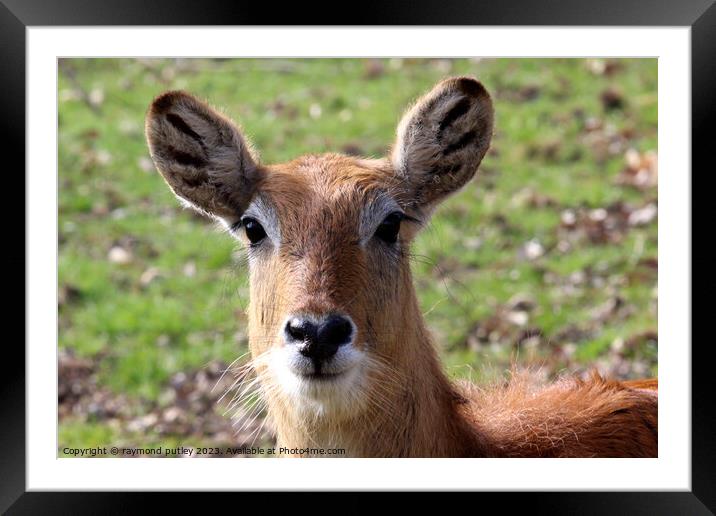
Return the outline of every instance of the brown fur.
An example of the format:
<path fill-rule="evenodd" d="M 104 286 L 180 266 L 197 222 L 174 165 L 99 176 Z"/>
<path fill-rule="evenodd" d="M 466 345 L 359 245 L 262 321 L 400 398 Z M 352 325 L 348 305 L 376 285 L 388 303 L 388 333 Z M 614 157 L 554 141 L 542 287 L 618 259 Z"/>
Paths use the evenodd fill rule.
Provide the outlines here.
<path fill-rule="evenodd" d="M 436 203 L 471 180 L 487 149 L 492 132 L 492 103 L 483 86 L 471 78 L 445 80 L 407 112 L 398 129 L 398 137 L 390 159 L 368 160 L 338 155 L 305 156 L 284 164 L 261 167 L 235 125 L 187 93 L 170 93 L 156 99 L 147 117 L 147 135 L 156 165 L 178 197 L 234 227 L 251 200 L 268 205 L 280 228 L 280 242 L 270 241 L 250 251 L 250 279 L 249 336 L 253 370 L 257 374 L 281 447 L 341 447 L 351 456 L 392 457 L 641 457 L 657 455 L 657 380 L 618 383 L 594 375 L 588 379 L 565 378 L 548 386 L 536 387 L 519 374 L 504 388 L 483 389 L 467 382 L 451 383 L 442 371 L 436 349 L 425 326 L 413 286 L 409 260 L 410 243 Z M 288 396 L 269 361 L 283 345 L 279 336 L 287 313 L 327 314 L 335 312 L 348 314 L 358 328 L 355 347 L 366 355 L 363 381 L 321 411 Z M 416 220 L 404 221 L 394 247 L 361 238 L 361 223 L 388 198 Z"/>

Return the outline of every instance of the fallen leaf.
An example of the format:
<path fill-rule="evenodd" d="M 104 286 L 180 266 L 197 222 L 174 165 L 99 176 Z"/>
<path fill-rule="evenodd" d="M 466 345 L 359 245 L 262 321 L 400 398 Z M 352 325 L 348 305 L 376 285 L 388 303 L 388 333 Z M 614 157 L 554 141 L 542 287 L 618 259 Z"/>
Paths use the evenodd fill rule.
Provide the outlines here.
<path fill-rule="evenodd" d="M 140 277 L 139 282 L 142 287 L 146 287 L 150 284 L 155 280 L 161 276 L 161 273 L 159 269 L 155 267 L 150 267 L 143 272 Z"/>
<path fill-rule="evenodd" d="M 108 253 L 108 258 L 110 262 L 118 264 L 127 264 L 132 262 L 133 258 L 132 253 L 122 247 L 118 246 L 113 246 Z"/>
<path fill-rule="evenodd" d="M 613 87 L 610 87 L 602 92 L 600 95 L 600 99 L 604 108 L 606 111 L 615 110 L 622 110 L 625 106 L 625 101 L 623 93 L 619 90 Z"/>

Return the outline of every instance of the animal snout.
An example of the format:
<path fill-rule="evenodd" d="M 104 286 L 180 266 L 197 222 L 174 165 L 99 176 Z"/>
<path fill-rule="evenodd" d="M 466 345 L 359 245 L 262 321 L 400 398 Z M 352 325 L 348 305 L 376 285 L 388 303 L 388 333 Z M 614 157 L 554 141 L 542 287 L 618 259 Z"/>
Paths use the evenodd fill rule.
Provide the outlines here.
<path fill-rule="evenodd" d="M 341 315 L 332 314 L 321 318 L 317 320 L 306 316 L 294 316 L 289 318 L 285 327 L 286 344 L 298 346 L 298 350 L 302 355 L 315 361 L 325 361 L 334 356 L 340 347 L 351 342 L 354 334 L 354 325 L 349 317 Z"/>

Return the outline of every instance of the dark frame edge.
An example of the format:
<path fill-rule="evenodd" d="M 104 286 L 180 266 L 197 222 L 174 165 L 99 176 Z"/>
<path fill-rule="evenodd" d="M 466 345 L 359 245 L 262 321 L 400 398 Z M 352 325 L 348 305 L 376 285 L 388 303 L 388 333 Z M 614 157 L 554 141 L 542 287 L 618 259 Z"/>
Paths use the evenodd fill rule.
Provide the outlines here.
<path fill-rule="evenodd" d="M 704 273 L 704 266 L 709 262 L 694 260 L 693 247 L 696 223 L 701 224 L 702 235 L 704 230 L 702 221 L 711 219 L 705 214 L 697 216 L 693 185 L 694 171 L 699 170 L 702 174 L 716 169 L 716 159 L 712 150 L 712 139 L 711 134 L 716 123 L 716 2 L 712 4 L 692 25 L 691 31 L 692 119 L 692 232 L 692 280 L 696 266 L 701 272 L 699 277 L 705 279 L 704 290 L 714 288 L 713 274 Z M 713 408 L 713 401 L 710 394 L 713 390 L 713 362 L 710 358 L 710 339 L 692 339 L 691 345 L 692 353 L 692 454 L 692 491 L 705 506 L 716 514 L 716 493 L 713 480 L 716 476 L 716 417 Z M 708 307 L 695 302 L 692 289 L 692 335 L 696 335 L 693 331 L 693 320 L 709 321 Z"/>
<path fill-rule="evenodd" d="M 714 514 L 690 492 L 554 492 L 464 493 L 446 493 L 450 498 L 450 506 L 454 507 L 458 501 L 466 505 L 489 502 L 495 506 L 504 506 L 505 496 L 509 496 L 509 507 L 527 507 L 530 514 L 578 514 L 586 516 L 609 514 L 627 514 L 637 516 L 684 514 L 696 516 Z M 163 512 L 190 513 L 194 514 L 206 512 L 207 506 L 202 493 L 186 492 L 177 493 L 95 492 L 88 493 L 70 492 L 44 492 L 23 495 L 6 514 L 11 515 L 61 514 L 84 515 L 144 514 L 148 507 L 161 505 Z M 211 494 L 213 506 L 236 503 L 237 497 L 245 508 L 251 501 L 260 506 L 270 501 L 271 513 L 277 513 L 282 510 L 294 511 L 296 507 L 309 506 L 316 510 L 315 497 L 320 495 L 322 510 L 318 509 L 317 514 L 335 512 L 334 507 L 342 507 L 341 511 L 350 514 L 372 513 L 377 509 L 386 507 L 386 495 L 392 493 L 337 493 L 333 492 L 313 493 L 302 492 L 284 493 L 241 493 L 224 492 Z M 413 492 L 401 494 L 400 507 L 407 513 L 424 509 L 429 497 L 439 493 Z M 340 494 L 341 499 L 334 502 Z"/>
<path fill-rule="evenodd" d="M 0 419 L 3 423 L 0 435 L 0 449 L 2 453 L 0 464 L 0 512 L 8 507 L 26 491 L 25 435 L 26 426 L 25 411 L 25 279 L 26 275 L 25 220 L 25 87 L 25 74 L 26 46 L 25 25 L 4 3 L 0 3 L 0 60 L 3 64 L 3 93 L 0 97 L 2 120 L 2 155 L 13 160 L 5 167 L 8 172 L 6 187 L 17 193 L 7 200 L 13 213 L 22 213 L 22 223 L 7 224 L 4 240 L 16 246 L 14 252 L 0 254 L 0 267 L 6 271 L 24 271 L 7 274 L 5 279 L 15 292 L 22 292 L 12 303 L 8 303 L 3 311 L 4 320 L 13 337 L 6 339 L 3 354 L 5 365 L 0 390 Z M 22 329 L 18 331 L 19 321 L 23 321 Z"/>
<path fill-rule="evenodd" d="M 93 0 L 1 0 L 27 25 L 77 26 L 94 25 L 263 25 L 278 26 L 302 24 L 313 26 L 327 25 L 346 26 L 366 25 L 375 26 L 398 25 L 422 26 L 479 25 L 587 26 L 591 25 L 622 26 L 652 25 L 657 26 L 690 26 L 711 4 L 712 0 L 611 0 L 545 0 L 538 2 L 519 0 L 503 0 L 499 2 L 476 2 L 468 0 L 412 1 L 409 10 L 401 0 L 387 0 L 372 2 L 360 9 L 352 9 L 349 16 L 342 16 L 332 9 L 312 9 L 304 3 L 286 3 L 277 10 L 275 4 L 267 2 L 226 2 L 222 0 L 154 0 L 150 2 L 127 0 L 104 0 L 100 9 Z"/>

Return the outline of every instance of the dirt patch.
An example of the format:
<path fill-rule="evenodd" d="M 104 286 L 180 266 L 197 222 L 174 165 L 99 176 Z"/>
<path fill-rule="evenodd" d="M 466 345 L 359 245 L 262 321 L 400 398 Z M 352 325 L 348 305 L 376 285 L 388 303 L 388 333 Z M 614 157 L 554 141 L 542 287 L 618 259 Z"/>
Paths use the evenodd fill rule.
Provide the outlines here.
<path fill-rule="evenodd" d="M 241 378 L 236 377 L 235 369 L 229 369 L 226 363 L 215 361 L 200 369 L 174 374 L 155 402 L 116 393 L 98 383 L 98 372 L 104 356 L 100 355 L 90 358 L 79 357 L 70 349 L 64 349 L 59 352 L 58 373 L 58 412 L 60 421 L 69 420 L 76 422 L 103 422 L 118 430 L 137 446 L 146 446 L 148 442 L 137 442 L 136 435 L 147 435 L 174 439 L 191 446 L 199 442 L 203 445 L 221 448 L 236 448 L 273 443 L 274 439 L 265 421 L 263 412 L 249 402 L 237 404 L 228 412 L 229 404 L 234 394 L 240 392 Z"/>

